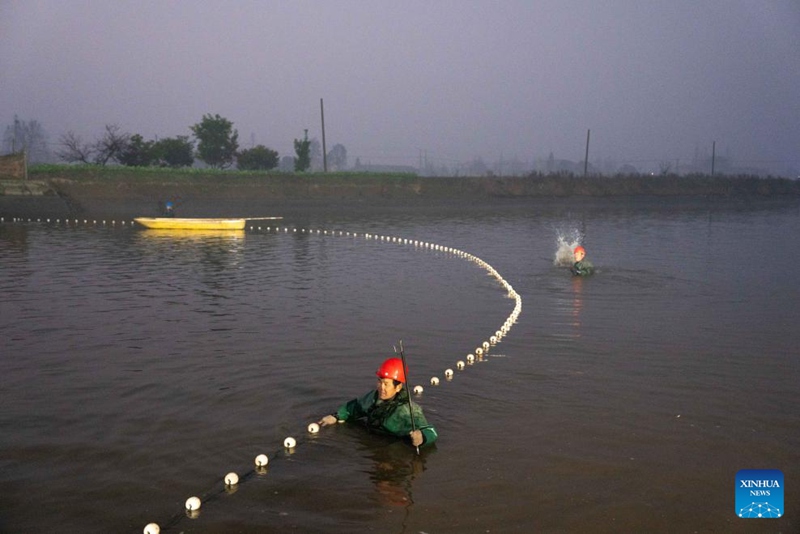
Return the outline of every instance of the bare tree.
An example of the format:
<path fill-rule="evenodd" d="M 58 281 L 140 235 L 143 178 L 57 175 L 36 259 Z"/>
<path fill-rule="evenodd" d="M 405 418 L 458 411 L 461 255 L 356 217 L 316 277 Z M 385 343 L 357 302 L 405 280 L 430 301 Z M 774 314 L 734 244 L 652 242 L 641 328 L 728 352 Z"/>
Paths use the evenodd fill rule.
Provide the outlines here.
<path fill-rule="evenodd" d="M 72 131 L 68 131 L 66 134 L 62 135 L 59 141 L 61 148 L 55 151 L 56 156 L 69 163 L 81 163 L 88 164 L 92 163 L 92 157 L 94 154 L 94 146 L 83 142 L 81 136 Z"/>
<path fill-rule="evenodd" d="M 94 163 L 101 165 L 106 165 L 109 160 L 116 160 L 126 148 L 130 139 L 130 134 L 126 132 L 122 132 L 119 126 L 115 124 L 105 125 L 105 133 L 101 139 L 96 142 L 94 149 Z"/>
<path fill-rule="evenodd" d="M 60 138 L 60 144 L 62 148 L 56 151 L 56 155 L 61 159 L 70 163 L 94 164 L 103 166 L 112 160 L 119 161 L 130 141 L 130 134 L 121 131 L 119 125 L 111 124 L 105 126 L 105 134 L 93 144 L 84 143 L 81 136 L 70 130 Z"/>
<path fill-rule="evenodd" d="M 34 163 L 40 163 L 47 162 L 50 158 L 47 140 L 47 135 L 44 129 L 38 121 L 34 120 L 27 121 L 19 119 L 15 114 L 13 125 L 7 126 L 3 138 L 3 149 L 8 152 L 12 152 L 24 151 L 27 153 L 28 161 Z"/>

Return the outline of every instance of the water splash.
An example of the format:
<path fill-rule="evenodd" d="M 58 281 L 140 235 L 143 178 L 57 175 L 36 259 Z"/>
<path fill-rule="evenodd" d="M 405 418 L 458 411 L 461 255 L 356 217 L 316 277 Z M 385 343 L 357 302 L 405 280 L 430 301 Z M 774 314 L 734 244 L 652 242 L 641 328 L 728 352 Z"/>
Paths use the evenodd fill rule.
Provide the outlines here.
<path fill-rule="evenodd" d="M 566 229 L 556 229 L 556 250 L 553 262 L 554 266 L 561 267 L 571 266 L 575 262 L 573 252 L 574 248 L 583 242 L 584 236 L 582 232 L 576 228 L 570 228 Z"/>

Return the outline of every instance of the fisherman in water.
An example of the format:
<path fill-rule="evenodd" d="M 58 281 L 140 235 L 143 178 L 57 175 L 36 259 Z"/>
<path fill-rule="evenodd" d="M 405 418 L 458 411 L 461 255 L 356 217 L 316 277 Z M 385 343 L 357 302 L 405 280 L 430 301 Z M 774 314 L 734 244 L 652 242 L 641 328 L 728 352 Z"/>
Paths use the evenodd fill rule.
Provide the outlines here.
<path fill-rule="evenodd" d="M 341 422 L 354 420 L 363 422 L 369 429 L 378 433 L 408 439 L 412 446 L 418 447 L 434 443 L 438 436 L 435 428 L 427 422 L 420 406 L 410 401 L 406 385 L 406 375 L 402 360 L 398 358 L 388 358 L 377 371 L 378 380 L 376 389 L 371 391 L 340 406 L 334 414 L 327 415 L 319 421 L 320 426 L 326 426 Z"/>
<path fill-rule="evenodd" d="M 586 252 L 583 246 L 577 246 L 573 252 L 575 261 L 570 269 L 574 276 L 586 276 L 590 275 L 594 272 L 594 268 L 591 262 L 585 260 Z"/>

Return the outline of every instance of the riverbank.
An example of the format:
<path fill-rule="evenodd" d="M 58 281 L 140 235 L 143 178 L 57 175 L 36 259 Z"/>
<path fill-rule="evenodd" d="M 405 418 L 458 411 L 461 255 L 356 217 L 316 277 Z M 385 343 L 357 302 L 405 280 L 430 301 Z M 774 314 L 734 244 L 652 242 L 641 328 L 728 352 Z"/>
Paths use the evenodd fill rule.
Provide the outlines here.
<path fill-rule="evenodd" d="M 157 215 L 162 202 L 175 199 L 179 205 L 179 215 L 197 217 L 257 216 L 292 213 L 309 209 L 372 210 L 419 207 L 462 208 L 475 205 L 516 203 L 534 199 L 583 199 L 645 197 L 742 198 L 800 198 L 800 182 L 794 180 L 740 176 L 618 176 L 532 175 L 521 177 L 422 177 L 410 174 L 311 173 L 307 174 L 253 173 L 200 170 L 133 169 L 122 167 L 91 167 L 46 166 L 29 169 L 29 185 L 19 194 L 0 194 L 0 217 L 57 217 L 64 216 L 126 218 Z"/>

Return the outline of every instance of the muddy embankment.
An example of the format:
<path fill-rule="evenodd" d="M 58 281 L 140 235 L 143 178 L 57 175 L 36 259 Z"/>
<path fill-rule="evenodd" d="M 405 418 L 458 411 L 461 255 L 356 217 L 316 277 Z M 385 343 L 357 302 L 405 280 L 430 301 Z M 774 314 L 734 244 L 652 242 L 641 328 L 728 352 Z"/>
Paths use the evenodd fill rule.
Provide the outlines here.
<path fill-rule="evenodd" d="M 511 177 L 420 177 L 412 175 L 369 175 L 355 174 L 263 175 L 136 172 L 97 170 L 82 172 L 71 170 L 65 172 L 31 172 L 28 180 L 38 188 L 39 194 L 0 194 L 0 215 L 6 219 L 14 217 L 58 217 L 131 218 L 139 216 L 157 216 L 161 205 L 168 200 L 176 201 L 179 217 L 253 217 L 296 214 L 308 210 L 379 210 L 424 207 L 461 209 L 478 205 L 517 203 L 538 200 L 569 199 L 580 202 L 612 199 L 690 197 L 697 199 L 748 198 L 800 198 L 800 181 L 775 178 L 688 176 L 652 176 L 578 177 L 570 175 Z"/>

